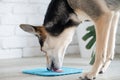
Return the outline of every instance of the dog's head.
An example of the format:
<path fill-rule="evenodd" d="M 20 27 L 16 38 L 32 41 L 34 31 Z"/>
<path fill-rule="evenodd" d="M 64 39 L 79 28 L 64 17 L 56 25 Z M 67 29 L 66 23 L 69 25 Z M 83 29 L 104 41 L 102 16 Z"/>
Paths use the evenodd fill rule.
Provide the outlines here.
<path fill-rule="evenodd" d="M 22 29 L 27 32 L 31 33 L 37 36 L 39 40 L 39 42 L 41 46 L 41 50 L 45 53 L 47 60 L 47 68 L 48 70 L 59 71 L 60 73 L 62 65 L 65 51 L 70 42 L 71 42 L 72 38 L 70 36 L 69 38 L 69 34 L 71 36 L 73 35 L 73 31 L 72 30 L 74 29 L 68 29 L 64 31 L 61 35 L 56 37 L 51 35 L 46 31 L 45 27 L 41 26 L 34 26 L 26 24 L 22 24 L 20 25 L 21 29 Z M 68 37 L 65 36 L 67 35 Z M 68 30 L 70 31 L 67 31 Z"/>

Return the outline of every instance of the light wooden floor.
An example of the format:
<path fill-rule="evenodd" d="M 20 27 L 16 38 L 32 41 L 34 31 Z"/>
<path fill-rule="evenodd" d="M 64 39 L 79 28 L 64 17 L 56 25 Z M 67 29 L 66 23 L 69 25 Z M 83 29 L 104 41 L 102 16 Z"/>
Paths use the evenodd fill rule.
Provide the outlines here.
<path fill-rule="evenodd" d="M 78 78 L 81 74 L 70 75 L 55 77 L 44 77 L 32 75 L 23 74 L 22 71 L 24 69 L 28 69 L 41 67 L 45 67 L 46 62 L 44 57 L 37 57 L 35 58 L 28 58 L 18 59 L 14 59 L 0 60 L 0 80 L 79 80 Z M 114 60 L 111 65 L 107 71 L 104 75 L 99 75 L 97 79 L 98 80 L 120 80 L 120 59 L 114 59 Z M 72 67 L 77 68 L 83 68 L 85 72 L 90 70 L 90 67 L 92 67 L 88 65 L 89 61 L 88 59 L 83 59 L 79 58 L 79 56 L 75 57 L 65 57 L 64 64 L 64 66 Z"/>

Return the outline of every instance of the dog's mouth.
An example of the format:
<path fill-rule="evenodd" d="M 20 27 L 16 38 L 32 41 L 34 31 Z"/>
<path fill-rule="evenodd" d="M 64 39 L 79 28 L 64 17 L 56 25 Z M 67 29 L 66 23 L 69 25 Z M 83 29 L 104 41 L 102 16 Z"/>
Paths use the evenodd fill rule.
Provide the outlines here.
<path fill-rule="evenodd" d="M 47 53 L 46 51 L 42 50 L 46 55 L 47 65 L 47 70 L 50 71 L 56 72 L 60 73 L 64 71 L 60 68 L 58 68 L 55 62 L 55 59 L 54 58 L 50 58 Z"/>
<path fill-rule="evenodd" d="M 49 71 L 57 72 L 60 73 L 64 71 L 61 69 L 59 69 L 55 67 L 55 64 L 52 60 L 51 67 L 46 69 Z"/>

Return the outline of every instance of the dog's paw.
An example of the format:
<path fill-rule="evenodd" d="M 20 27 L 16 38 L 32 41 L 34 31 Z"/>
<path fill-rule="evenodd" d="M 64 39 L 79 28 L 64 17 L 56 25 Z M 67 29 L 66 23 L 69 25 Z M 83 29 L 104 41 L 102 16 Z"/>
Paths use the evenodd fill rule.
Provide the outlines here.
<path fill-rule="evenodd" d="M 78 77 L 81 79 L 79 80 L 91 80 L 93 79 L 89 79 L 87 76 L 83 78 L 82 77 Z"/>
<path fill-rule="evenodd" d="M 83 78 L 84 77 L 79 77 L 80 80 L 95 80 L 96 78 L 95 77 L 91 79 L 86 76 Z"/>
<path fill-rule="evenodd" d="M 94 77 L 88 73 L 84 73 L 86 74 L 82 74 L 84 75 L 78 78 L 81 80 L 95 80 L 97 78 L 95 77 Z"/>
<path fill-rule="evenodd" d="M 104 74 L 105 72 L 105 68 L 103 66 L 99 72 L 99 74 Z"/>
<path fill-rule="evenodd" d="M 100 70 L 99 74 L 103 74 L 105 72 L 101 71 Z"/>

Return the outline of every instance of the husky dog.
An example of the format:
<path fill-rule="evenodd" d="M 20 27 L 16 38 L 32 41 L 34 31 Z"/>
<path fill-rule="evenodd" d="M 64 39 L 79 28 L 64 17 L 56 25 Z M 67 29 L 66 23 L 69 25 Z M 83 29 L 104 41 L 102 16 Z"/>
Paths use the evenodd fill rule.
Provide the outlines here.
<path fill-rule="evenodd" d="M 80 77 L 80 80 L 94 80 L 99 73 L 104 73 L 113 59 L 114 55 L 115 41 L 115 36 L 118 22 L 119 18 L 120 2 L 120 0 L 51 0 L 51 1 L 47 10 L 47 12 L 45 16 L 44 22 L 42 26 L 34 26 L 26 24 L 21 24 L 20 26 L 24 31 L 32 33 L 36 35 L 39 39 L 40 45 L 41 45 L 41 49 L 44 53 L 45 52 L 47 60 L 47 68 L 48 70 L 52 70 L 57 72 L 61 72 L 62 71 L 61 69 L 65 53 L 66 49 L 72 40 L 75 30 L 77 27 L 82 21 L 89 20 L 93 22 L 95 26 L 96 32 L 96 55 L 95 62 L 90 72 L 83 74 L 84 75 Z"/>

